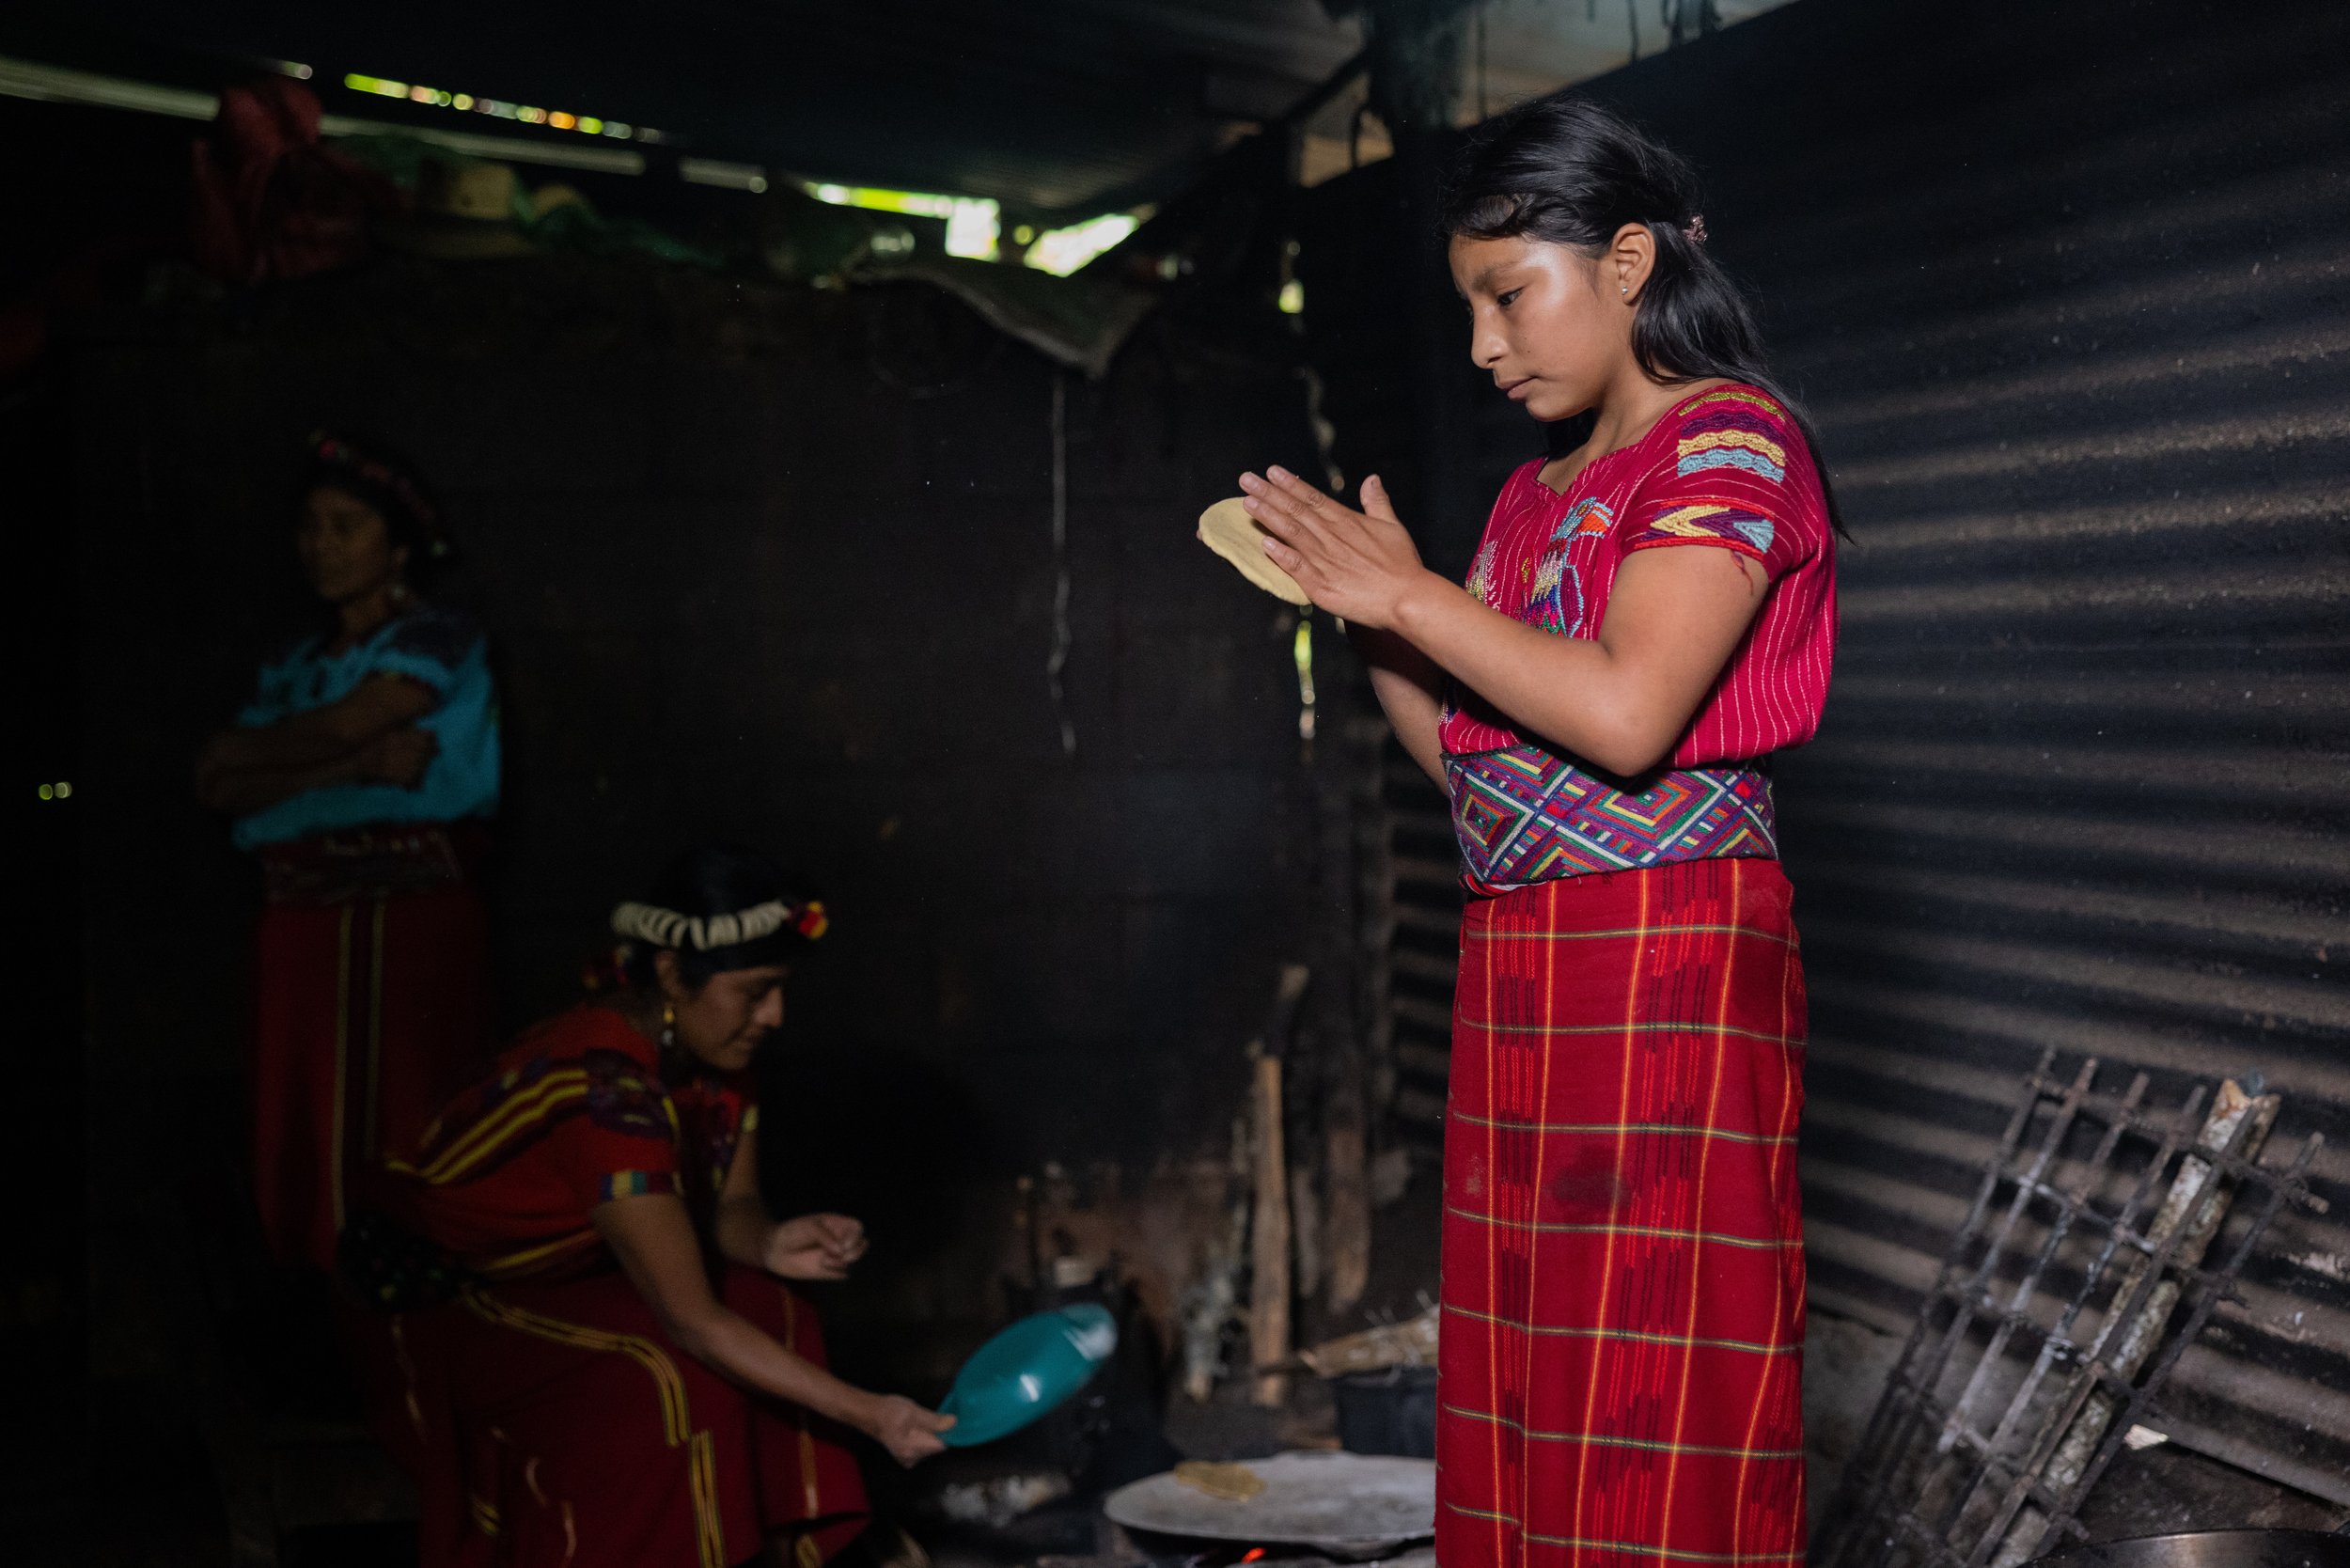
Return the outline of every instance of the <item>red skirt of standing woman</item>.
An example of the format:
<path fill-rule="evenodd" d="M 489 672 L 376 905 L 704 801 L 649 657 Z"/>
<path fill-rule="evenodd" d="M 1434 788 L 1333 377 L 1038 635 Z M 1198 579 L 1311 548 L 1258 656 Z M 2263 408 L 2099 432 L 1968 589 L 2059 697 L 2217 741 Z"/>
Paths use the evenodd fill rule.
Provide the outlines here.
<path fill-rule="evenodd" d="M 1464 926 L 1446 1141 L 1439 1388 L 1437 1551 L 1445 1568 L 1610 1568 L 1625 1562 L 1800 1564 L 1806 1546 L 1800 1371 L 1805 1291 L 1795 1148 L 1807 1002 L 1786 879 L 1773 859 L 1705 859 L 1565 879 L 1470 902 Z"/>
<path fill-rule="evenodd" d="M 799 1407 L 746 1393 L 671 1344 L 647 1302 L 624 1275 L 613 1270 L 559 1284 L 497 1286 L 442 1308 L 384 1319 L 401 1388 L 390 1391 L 410 1430 L 385 1435 L 420 1482 L 420 1561 L 428 1568 L 722 1568 L 758 1559 L 768 1540 L 781 1537 L 791 1568 L 817 1568 L 867 1526 L 869 1505 L 849 1437 Z M 728 1266 L 722 1288 L 726 1303 L 791 1351 L 824 1366 L 824 1348 L 815 1311 L 785 1285 L 752 1270 Z"/>
<path fill-rule="evenodd" d="M 256 1008 L 249 1104 L 253 1182 L 263 1228 L 277 1257 L 331 1271 L 352 1184 L 377 1158 L 406 1150 L 439 1108 L 457 1071 L 495 1043 L 486 914 L 469 874 L 481 848 L 471 826 L 418 825 L 334 834 L 263 850 L 266 905 L 257 942 Z"/>

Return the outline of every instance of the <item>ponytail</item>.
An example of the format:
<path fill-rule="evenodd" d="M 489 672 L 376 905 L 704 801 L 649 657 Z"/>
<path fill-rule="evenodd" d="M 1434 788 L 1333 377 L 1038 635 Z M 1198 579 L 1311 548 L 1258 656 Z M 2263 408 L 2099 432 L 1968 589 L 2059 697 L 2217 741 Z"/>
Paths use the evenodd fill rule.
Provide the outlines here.
<path fill-rule="evenodd" d="M 1590 100 L 1559 91 L 1519 105 L 1478 128 L 1462 152 L 1444 197 L 1440 222 L 1449 236 L 1485 240 L 1522 237 L 1557 243 L 1596 258 L 1625 224 L 1642 224 L 1655 242 L 1653 270 L 1637 306 L 1630 343 L 1637 361 L 1651 378 L 1667 385 L 1721 377 L 1757 386 L 1784 406 L 1809 446 L 1830 520 L 1839 534 L 1848 538 L 1811 420 L 1770 374 L 1756 322 L 1746 299 L 1707 249 L 1696 178 L 1687 163 L 1613 111 Z"/>

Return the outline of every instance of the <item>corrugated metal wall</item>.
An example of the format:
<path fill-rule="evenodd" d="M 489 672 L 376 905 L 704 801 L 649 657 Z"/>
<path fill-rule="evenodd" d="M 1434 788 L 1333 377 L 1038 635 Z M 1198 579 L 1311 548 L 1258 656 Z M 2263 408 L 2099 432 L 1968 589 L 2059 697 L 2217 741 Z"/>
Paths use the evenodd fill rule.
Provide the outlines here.
<path fill-rule="evenodd" d="M 1904 1325 L 2025 1071 L 2046 1045 L 2143 1067 L 2174 1097 L 2192 1077 L 2258 1073 L 2287 1098 L 2280 1137 L 2323 1130 L 2333 1145 L 2315 1171 L 2330 1217 L 2289 1216 L 2176 1381 L 2176 1437 L 2280 1480 L 2350 1504 L 2350 7 L 1992 4 L 1894 18 L 1856 0 L 1808 1 L 1593 85 L 1700 159 L 1716 192 L 1708 218 L 1724 259 L 1761 292 L 1780 364 L 1811 400 L 1857 541 L 1843 563 L 1844 639 L 1825 731 L 1780 768 L 1780 797 L 1815 998 L 1805 1175 L 1817 1307 Z M 1533 448 L 1530 433 L 1488 400 L 1472 405 L 1479 487 Z M 1433 556 L 1458 556 L 1484 506 L 1466 482 L 1424 500 Z M 1394 447 L 1352 462 L 1442 465 Z"/>
<path fill-rule="evenodd" d="M 1815 1297 L 1825 1309 L 1902 1315 L 1929 1273 L 2020 1074 L 2045 1045 L 2144 1066 L 2162 1083 L 2219 1072 L 2260 1072 L 2287 1097 L 2283 1136 L 2323 1127 L 2336 1143 L 2320 1170 L 2336 1219 L 2289 1218 L 2207 1342 L 2180 1364 L 2175 1401 L 2206 1445 L 2346 1503 L 2350 1495 L 2350 32 L 2342 8 L 2240 8 L 2147 47 L 2122 29 L 2075 72 L 2035 75 L 1851 155 L 1851 172 L 1940 164 L 1934 178 L 1869 183 L 1876 197 L 1789 215 L 1752 244 L 1852 259 L 1830 269 L 1775 267 L 1767 287 L 1788 370 L 1810 389 L 1859 541 L 1843 580 L 1844 639 L 1830 727 L 1781 773 L 1816 1001 L 1806 1179 Z"/>

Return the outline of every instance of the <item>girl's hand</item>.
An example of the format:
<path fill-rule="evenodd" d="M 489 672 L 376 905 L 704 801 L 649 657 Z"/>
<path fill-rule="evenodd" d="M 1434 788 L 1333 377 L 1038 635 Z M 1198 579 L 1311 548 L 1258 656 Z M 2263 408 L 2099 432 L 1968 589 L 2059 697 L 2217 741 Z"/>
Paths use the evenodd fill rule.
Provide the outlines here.
<path fill-rule="evenodd" d="M 1394 629 L 1402 598 L 1435 579 L 1421 564 L 1413 541 L 1396 516 L 1381 480 L 1372 475 L 1361 486 L 1362 511 L 1352 510 L 1277 465 L 1261 478 L 1253 473 L 1241 476 L 1246 509 L 1272 537 L 1265 545 L 1267 555 L 1293 577 L 1317 606 L 1354 624 L 1383 631 Z"/>
<path fill-rule="evenodd" d="M 815 1214 L 776 1224 L 769 1234 L 761 1261 L 768 1272 L 785 1278 L 838 1280 L 846 1278 L 851 1266 L 867 1252 L 868 1243 L 862 1223 L 843 1215 Z"/>
<path fill-rule="evenodd" d="M 942 1450 L 945 1446 L 938 1435 L 954 1427 L 957 1419 L 929 1410 L 900 1395 L 875 1395 L 860 1425 L 903 1466 L 910 1467 L 920 1460 Z"/>

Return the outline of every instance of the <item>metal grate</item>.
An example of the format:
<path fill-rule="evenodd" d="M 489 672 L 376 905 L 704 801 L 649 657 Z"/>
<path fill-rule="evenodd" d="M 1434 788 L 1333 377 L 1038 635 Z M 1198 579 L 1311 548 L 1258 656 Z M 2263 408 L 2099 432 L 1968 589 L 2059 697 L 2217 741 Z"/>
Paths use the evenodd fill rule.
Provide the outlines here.
<path fill-rule="evenodd" d="M 2074 1515 L 2113 1455 L 2141 1420 L 2160 1420 L 2152 1402 L 2182 1352 L 2196 1340 L 2280 1209 L 2289 1201 L 2323 1213 L 2303 1178 L 2325 1140 L 2312 1133 L 2280 1167 L 2258 1163 L 2281 1100 L 2222 1084 L 2216 1095 L 2201 1085 L 2170 1115 L 2148 1108 L 2149 1074 L 2136 1073 L 2119 1096 L 2098 1090 L 2099 1060 L 2086 1058 L 2069 1078 L 2055 1075 L 2051 1050 L 2029 1076 L 1829 1513 L 1832 1533 L 1816 1560 L 1825 1568 L 2001 1568 L 2058 1548 L 2083 1533 Z M 2203 1266 L 2216 1241 L 2222 1261 Z"/>

